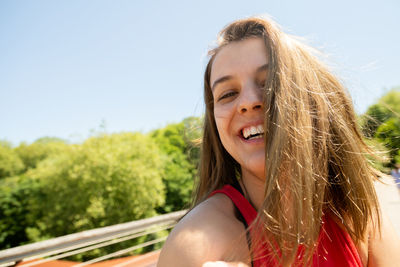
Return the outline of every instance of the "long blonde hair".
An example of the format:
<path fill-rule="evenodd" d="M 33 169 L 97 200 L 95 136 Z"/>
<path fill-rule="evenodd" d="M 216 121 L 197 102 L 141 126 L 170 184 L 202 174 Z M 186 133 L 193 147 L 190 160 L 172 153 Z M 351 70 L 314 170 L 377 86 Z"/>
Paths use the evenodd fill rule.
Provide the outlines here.
<path fill-rule="evenodd" d="M 232 184 L 240 175 L 240 166 L 227 152 L 220 141 L 215 122 L 213 108 L 213 98 L 210 85 L 210 75 L 213 61 L 219 50 L 228 44 L 250 38 L 263 38 L 269 59 L 269 66 L 264 92 L 265 122 L 265 198 L 255 223 L 262 226 L 264 235 L 258 241 L 266 239 L 270 246 L 278 247 L 279 253 L 275 251 L 275 255 L 284 266 L 294 263 L 298 247 L 301 243 L 305 248 L 304 264 L 310 264 L 319 234 L 322 216 L 330 212 L 341 219 L 348 232 L 356 243 L 364 240 L 369 220 L 376 219 L 379 224 L 379 206 L 372 181 L 378 177 L 378 172 L 371 167 L 365 157 L 370 151 L 363 141 L 357 123 L 351 100 L 347 91 L 339 81 L 317 57 L 312 49 L 295 38 L 282 32 L 276 24 L 270 20 L 259 18 L 249 18 L 232 22 L 220 32 L 217 47 L 210 51 L 210 59 L 205 71 L 204 82 L 204 95 L 206 107 L 201 153 L 199 176 L 193 204 L 196 205 L 205 199 L 210 193 L 226 184 Z"/>

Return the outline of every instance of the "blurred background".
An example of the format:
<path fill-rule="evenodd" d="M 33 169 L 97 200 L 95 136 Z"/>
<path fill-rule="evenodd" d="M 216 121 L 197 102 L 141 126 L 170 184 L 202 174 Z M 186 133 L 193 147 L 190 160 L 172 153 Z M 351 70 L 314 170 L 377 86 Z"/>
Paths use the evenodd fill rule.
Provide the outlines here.
<path fill-rule="evenodd" d="M 201 135 L 201 117 L 204 111 L 202 97 L 203 73 L 207 60 L 207 50 L 211 48 L 219 30 L 233 20 L 254 15 L 267 15 L 281 25 L 284 31 L 303 38 L 307 43 L 326 54 L 325 60 L 347 87 L 353 99 L 361 128 L 368 144 L 381 151 L 382 160 L 371 159 L 372 163 L 383 172 L 399 175 L 400 159 L 400 55 L 399 50 L 400 2 L 394 0 L 372 1 L 319 1 L 315 0 L 293 1 L 236 1 L 232 0 L 214 1 L 122 1 L 89 0 L 85 1 L 17 1 L 5 0 L 0 3 L 0 250 L 50 238 L 180 210 L 188 206 L 199 157 L 197 142 Z M 109 253 L 104 249 L 77 256 L 72 260 L 83 260 Z M 131 241 L 135 244 L 143 242 L 144 238 Z M 146 251 L 161 247 L 153 246 Z"/>

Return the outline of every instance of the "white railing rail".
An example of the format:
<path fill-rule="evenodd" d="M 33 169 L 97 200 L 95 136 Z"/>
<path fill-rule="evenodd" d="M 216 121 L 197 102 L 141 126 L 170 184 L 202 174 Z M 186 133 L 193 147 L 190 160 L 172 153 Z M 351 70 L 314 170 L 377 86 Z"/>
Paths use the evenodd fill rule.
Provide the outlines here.
<path fill-rule="evenodd" d="M 85 231 L 30 244 L 4 250 L 0 251 L 0 266 L 12 266 L 18 263 L 22 266 L 26 267 L 36 265 L 41 263 L 66 257 L 94 249 L 106 246 L 142 236 L 158 232 L 167 229 L 172 228 L 176 223 L 187 211 L 183 210 L 150 218 L 109 226 Z M 138 245 L 78 264 L 77 266 L 82 266 L 125 254 L 137 249 L 164 241 L 166 238 L 158 238 Z M 23 262 L 36 259 L 41 259 L 29 263 L 23 264 Z"/>

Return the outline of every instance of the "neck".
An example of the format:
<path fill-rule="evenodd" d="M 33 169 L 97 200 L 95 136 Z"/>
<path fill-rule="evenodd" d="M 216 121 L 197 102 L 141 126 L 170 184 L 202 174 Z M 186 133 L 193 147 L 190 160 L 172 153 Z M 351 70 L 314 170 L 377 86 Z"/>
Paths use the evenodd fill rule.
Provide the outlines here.
<path fill-rule="evenodd" d="M 252 173 L 242 169 L 242 174 L 241 185 L 245 194 L 245 196 L 250 202 L 257 211 L 261 206 L 263 202 L 264 198 L 264 189 L 265 185 L 264 178 L 258 177 Z"/>

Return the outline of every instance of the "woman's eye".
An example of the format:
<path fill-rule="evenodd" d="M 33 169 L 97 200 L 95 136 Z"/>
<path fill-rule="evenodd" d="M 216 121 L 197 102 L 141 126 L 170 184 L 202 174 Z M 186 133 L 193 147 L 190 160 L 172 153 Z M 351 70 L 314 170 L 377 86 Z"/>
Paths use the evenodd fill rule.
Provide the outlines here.
<path fill-rule="evenodd" d="M 225 94 L 224 94 L 218 98 L 218 101 L 231 97 L 237 94 L 237 92 L 232 91 L 230 92 L 229 92 Z"/>

